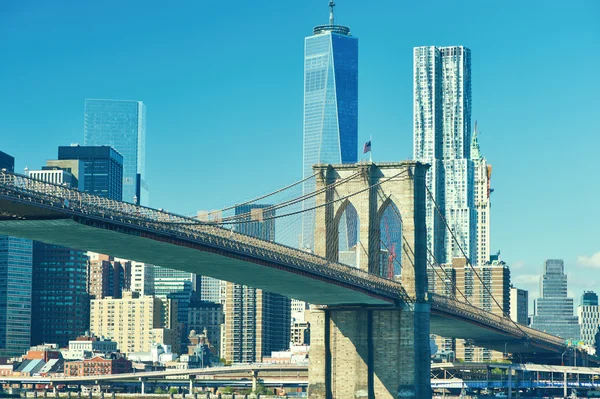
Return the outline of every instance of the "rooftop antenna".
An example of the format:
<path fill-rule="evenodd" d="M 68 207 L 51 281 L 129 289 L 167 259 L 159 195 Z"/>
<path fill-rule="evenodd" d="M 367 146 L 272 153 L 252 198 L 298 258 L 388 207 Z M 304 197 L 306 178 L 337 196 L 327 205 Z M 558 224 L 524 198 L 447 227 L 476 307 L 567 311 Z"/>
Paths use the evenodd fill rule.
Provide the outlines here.
<path fill-rule="evenodd" d="M 329 2 L 330 12 L 329 23 L 332 27 L 334 24 L 334 12 L 335 2 L 332 0 L 330 0 Z"/>

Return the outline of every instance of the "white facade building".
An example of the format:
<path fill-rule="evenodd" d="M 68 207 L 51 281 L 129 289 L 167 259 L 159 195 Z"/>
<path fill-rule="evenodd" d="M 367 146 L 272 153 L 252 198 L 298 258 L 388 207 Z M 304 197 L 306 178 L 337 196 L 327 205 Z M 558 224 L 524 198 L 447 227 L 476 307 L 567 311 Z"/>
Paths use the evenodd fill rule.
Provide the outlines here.
<path fill-rule="evenodd" d="M 116 352 L 118 351 L 117 342 L 107 339 L 92 337 L 83 337 L 76 340 L 69 341 L 69 345 L 68 350 L 62 350 L 61 352 L 64 359 L 73 360 L 79 360 L 83 359 L 88 355 L 100 353 L 105 355 Z"/>
<path fill-rule="evenodd" d="M 512 320 L 523 325 L 528 325 L 528 290 L 519 289 L 515 287 L 510 287 L 510 316 Z"/>
<path fill-rule="evenodd" d="M 474 202 L 476 222 L 475 243 L 476 241 L 475 251 L 474 264 L 479 266 L 483 265 L 490 260 L 490 217 L 491 203 L 490 198 L 491 190 L 490 185 L 492 169 L 491 165 L 487 165 L 487 160 L 481 155 L 478 140 L 477 124 L 475 124 L 471 149 L 471 156 L 473 161 L 474 171 Z"/>
<path fill-rule="evenodd" d="M 149 264 L 141 262 L 131 261 L 131 292 L 138 292 L 140 296 L 154 295 L 154 265 Z"/>
<path fill-rule="evenodd" d="M 475 238 L 476 233 L 474 203 L 474 184 L 473 163 L 471 157 L 471 107 L 470 50 L 462 46 L 441 47 L 427 46 L 414 48 L 414 159 L 431 165 L 426 178 L 426 183 L 443 217 L 439 215 L 432 200 L 427 195 L 426 208 L 427 240 L 429 249 L 439 264 L 448 263 L 454 258 L 469 256 L 470 260 L 475 258 L 476 249 Z M 444 218 L 460 244 L 460 249 L 448 231 Z"/>
<path fill-rule="evenodd" d="M 600 328 L 600 307 L 598 304 L 598 295 L 592 291 L 589 291 L 584 293 L 581 299 L 581 302 L 577 309 L 577 314 L 579 322 L 581 334 L 581 339 L 586 345 L 595 346 L 596 342 L 595 338 Z M 595 348 L 597 352 L 599 348 Z"/>

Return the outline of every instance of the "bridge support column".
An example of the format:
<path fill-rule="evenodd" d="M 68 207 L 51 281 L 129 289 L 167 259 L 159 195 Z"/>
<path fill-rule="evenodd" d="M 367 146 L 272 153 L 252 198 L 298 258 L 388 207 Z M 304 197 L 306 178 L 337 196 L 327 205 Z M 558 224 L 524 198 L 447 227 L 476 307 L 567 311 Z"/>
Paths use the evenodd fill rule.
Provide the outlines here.
<path fill-rule="evenodd" d="M 258 387 L 258 370 L 252 370 L 252 392 L 255 393 Z"/>
<path fill-rule="evenodd" d="M 507 383 L 508 389 L 508 399 L 512 399 L 512 370 L 510 366 L 507 368 L 508 378 L 508 385 Z"/>
<path fill-rule="evenodd" d="M 193 385 L 195 377 L 194 375 L 190 375 L 189 378 L 189 393 L 192 394 L 193 392 L 194 385 Z"/>
<path fill-rule="evenodd" d="M 350 398 L 361 399 L 422 399 L 431 398 L 430 370 L 429 321 L 429 304 L 417 303 L 410 307 L 377 309 L 359 308 L 331 308 L 313 311 L 311 318 L 311 346 L 309 368 L 309 382 L 308 395 L 309 399 Z"/>
<path fill-rule="evenodd" d="M 146 378 L 144 378 L 140 377 L 139 380 L 141 383 L 141 394 L 144 395 L 145 393 L 145 386 Z"/>

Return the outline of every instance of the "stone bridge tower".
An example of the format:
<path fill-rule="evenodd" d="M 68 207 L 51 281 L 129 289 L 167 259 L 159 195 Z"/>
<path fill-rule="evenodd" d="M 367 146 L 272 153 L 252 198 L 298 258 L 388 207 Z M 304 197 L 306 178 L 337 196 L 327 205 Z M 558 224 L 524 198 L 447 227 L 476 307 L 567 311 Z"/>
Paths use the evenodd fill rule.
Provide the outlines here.
<path fill-rule="evenodd" d="M 380 275 L 381 249 L 381 220 L 387 207 L 395 207 L 401 221 L 401 279 L 404 289 L 412 299 L 409 303 L 399 303 L 394 307 L 383 308 L 361 307 L 334 307 L 313 311 L 311 318 L 311 344 L 309 374 L 309 399 L 355 398 L 376 399 L 407 398 L 416 399 L 431 398 L 429 329 L 430 307 L 426 302 L 427 284 L 427 258 L 425 214 L 425 177 L 428 165 L 417 162 L 377 163 L 370 162 L 339 165 L 316 165 L 312 168 L 317 174 L 316 195 L 315 253 L 333 261 L 338 261 L 338 226 L 345 209 L 351 204 L 357 212 L 360 227 L 358 232 L 359 248 L 358 262 L 361 270 Z"/>

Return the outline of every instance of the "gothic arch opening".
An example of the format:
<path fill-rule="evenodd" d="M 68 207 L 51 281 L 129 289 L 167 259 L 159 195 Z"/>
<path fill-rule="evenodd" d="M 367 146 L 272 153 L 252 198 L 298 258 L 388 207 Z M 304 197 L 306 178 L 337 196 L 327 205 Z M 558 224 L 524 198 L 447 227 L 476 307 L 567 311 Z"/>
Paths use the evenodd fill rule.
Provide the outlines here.
<path fill-rule="evenodd" d="M 338 210 L 334 220 L 334 226 L 336 226 L 337 237 L 332 239 L 337 239 L 337 254 L 339 262 L 354 267 L 360 268 L 360 253 L 361 247 L 359 239 L 360 225 L 360 219 L 356 209 L 350 201 L 345 200 Z"/>
<path fill-rule="evenodd" d="M 382 205 L 378 213 L 379 217 L 379 227 L 380 235 L 379 239 L 380 245 L 380 254 L 379 275 L 386 278 L 400 281 L 402 270 L 402 250 L 403 246 L 402 231 L 402 221 L 400 211 L 389 196 Z"/>

